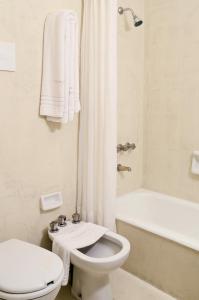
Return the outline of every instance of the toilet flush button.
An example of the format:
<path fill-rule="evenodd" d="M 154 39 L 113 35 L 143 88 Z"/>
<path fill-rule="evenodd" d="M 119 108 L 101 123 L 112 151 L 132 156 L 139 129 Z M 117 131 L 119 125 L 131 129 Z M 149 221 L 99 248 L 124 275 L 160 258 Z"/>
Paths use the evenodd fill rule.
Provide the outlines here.
<path fill-rule="evenodd" d="M 44 211 L 46 211 L 54 209 L 59 207 L 63 204 L 63 200 L 62 193 L 60 192 L 50 193 L 52 194 L 42 195 L 41 198 L 41 209 Z"/>

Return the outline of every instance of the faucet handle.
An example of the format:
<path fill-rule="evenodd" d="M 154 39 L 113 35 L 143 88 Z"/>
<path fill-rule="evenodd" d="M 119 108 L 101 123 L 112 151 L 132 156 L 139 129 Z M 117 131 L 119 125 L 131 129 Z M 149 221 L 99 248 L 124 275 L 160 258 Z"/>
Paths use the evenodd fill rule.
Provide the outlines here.
<path fill-rule="evenodd" d="M 117 152 L 127 151 L 131 149 L 132 150 L 134 150 L 136 147 L 135 143 L 131 143 L 127 142 L 127 143 L 123 145 L 124 144 L 118 144 L 117 147 Z"/>
<path fill-rule="evenodd" d="M 135 143 L 126 143 L 126 145 L 127 149 L 131 149 L 132 150 L 136 149 L 136 147 Z"/>
<path fill-rule="evenodd" d="M 60 215 L 58 218 L 58 226 L 63 227 L 67 225 L 66 220 L 66 216 L 64 215 Z"/>
<path fill-rule="evenodd" d="M 55 233 L 53 232 L 58 232 L 59 231 L 58 226 L 58 222 L 57 221 L 53 221 L 49 224 L 50 226 L 50 232 Z"/>
<path fill-rule="evenodd" d="M 72 220 L 73 218 L 72 223 L 76 224 L 81 222 L 81 217 L 79 213 L 75 212 L 72 216 Z"/>
<path fill-rule="evenodd" d="M 117 152 L 120 152 L 124 150 L 123 148 L 125 147 L 121 144 L 118 144 L 117 147 Z"/>

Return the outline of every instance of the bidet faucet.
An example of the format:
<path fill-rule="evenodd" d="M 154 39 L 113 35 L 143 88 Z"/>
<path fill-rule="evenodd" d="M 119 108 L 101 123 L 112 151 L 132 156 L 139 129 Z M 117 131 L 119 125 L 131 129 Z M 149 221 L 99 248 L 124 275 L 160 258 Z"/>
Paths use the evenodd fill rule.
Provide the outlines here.
<path fill-rule="evenodd" d="M 50 232 L 54 233 L 55 232 L 59 231 L 58 226 L 58 222 L 56 221 L 52 221 L 50 224 Z"/>
<path fill-rule="evenodd" d="M 72 216 L 72 223 L 76 224 L 81 222 L 81 218 L 80 214 L 76 211 Z"/>
<path fill-rule="evenodd" d="M 67 225 L 66 220 L 66 216 L 64 215 L 60 215 L 58 218 L 58 226 L 63 227 Z"/>

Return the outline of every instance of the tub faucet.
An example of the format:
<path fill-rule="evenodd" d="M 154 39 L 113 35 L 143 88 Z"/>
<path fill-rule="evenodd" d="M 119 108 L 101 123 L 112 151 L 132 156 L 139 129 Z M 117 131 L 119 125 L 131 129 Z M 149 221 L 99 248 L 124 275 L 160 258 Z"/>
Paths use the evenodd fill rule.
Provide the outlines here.
<path fill-rule="evenodd" d="M 125 143 L 127 144 L 122 145 L 124 144 L 118 144 L 117 147 L 117 152 L 127 151 L 130 150 L 134 150 L 136 147 L 137 146 L 133 143 Z"/>
<path fill-rule="evenodd" d="M 131 168 L 127 166 L 124 166 L 120 164 L 118 164 L 117 167 L 117 171 L 119 172 L 126 171 L 131 172 Z"/>

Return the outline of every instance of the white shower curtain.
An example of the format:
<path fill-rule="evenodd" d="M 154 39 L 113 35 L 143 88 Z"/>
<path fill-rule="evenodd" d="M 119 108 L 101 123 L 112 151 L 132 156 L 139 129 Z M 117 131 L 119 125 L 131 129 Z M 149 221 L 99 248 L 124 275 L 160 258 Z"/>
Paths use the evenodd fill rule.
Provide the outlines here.
<path fill-rule="evenodd" d="M 84 0 L 83 17 L 82 47 L 81 52 L 81 103 L 79 151 L 78 190 L 78 208 L 81 212 L 83 220 L 92 222 L 103 225 L 111 229 L 115 227 L 115 212 L 114 212 L 116 193 L 116 169 L 117 163 L 116 142 L 117 130 L 116 126 L 117 116 L 117 0 Z"/>

